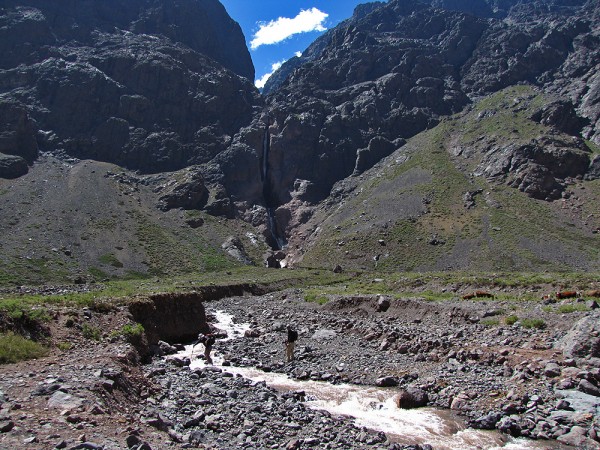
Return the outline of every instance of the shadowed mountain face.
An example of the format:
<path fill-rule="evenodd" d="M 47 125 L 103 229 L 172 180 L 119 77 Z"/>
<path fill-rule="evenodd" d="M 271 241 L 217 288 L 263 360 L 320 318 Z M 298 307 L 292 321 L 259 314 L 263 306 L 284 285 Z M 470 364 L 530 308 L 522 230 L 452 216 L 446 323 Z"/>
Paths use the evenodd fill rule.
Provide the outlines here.
<path fill-rule="evenodd" d="M 150 0 L 114 1 L 52 1 L 20 0 L 3 2 L 0 12 L 0 105 L 1 129 L 0 152 L 21 157 L 31 163 L 40 151 L 63 152 L 72 156 L 107 161 L 148 172 L 172 170 L 207 161 L 226 148 L 232 135 L 251 120 L 253 107 L 261 102 L 251 82 L 254 78 L 254 69 L 239 25 L 231 19 L 218 1 L 154 1 Z"/>
<path fill-rule="evenodd" d="M 597 1 L 567 0 L 516 1 L 394 0 L 357 6 L 353 16 L 319 38 L 299 58 L 293 58 L 274 74 L 261 97 L 251 82 L 255 74 L 240 29 L 216 0 L 68 1 L 10 0 L 0 8 L 0 178 L 0 193 L 16 190 L 0 197 L 2 210 L 21 196 L 37 197 L 23 177 L 35 162 L 33 173 L 50 173 L 56 160 L 72 163 L 70 188 L 79 172 L 77 159 L 93 159 L 143 173 L 93 177 L 98 188 L 80 192 L 93 203 L 97 192 L 128 192 L 136 209 L 154 225 L 164 213 L 173 219 L 160 225 L 163 246 L 129 250 L 132 270 L 143 272 L 151 249 L 157 262 L 181 226 L 197 226 L 200 234 L 226 240 L 223 249 L 243 262 L 260 260 L 263 248 L 284 249 L 292 263 L 304 260 L 316 265 L 341 262 L 360 269 L 371 252 L 378 267 L 414 269 L 547 267 L 600 267 L 597 250 L 582 256 L 575 249 L 595 247 L 592 233 L 600 224 L 586 206 L 598 200 L 600 121 L 600 7 Z M 104 248 L 93 260 L 110 260 L 112 240 L 91 231 L 80 245 L 91 259 L 91 248 Z M 540 254 L 537 239 L 549 222 L 565 233 L 553 237 L 562 244 Z M 73 222 L 87 224 L 99 222 L 92 208 Z M 37 209 L 48 215 L 46 205 L 69 214 L 57 198 Z M 524 215 L 536 211 L 521 228 L 505 227 Z M 132 214 L 127 203 L 119 202 L 112 215 Z M 212 254 L 221 251 L 221 242 L 204 243 Z M 496 242 L 489 229 L 493 229 L 509 231 Z M 472 252 L 484 245 L 488 251 L 473 259 Z M 113 238 L 135 241 L 140 237 L 113 234 Z M 76 190 L 68 196 L 71 206 L 77 203 Z M 556 211 L 557 199 L 567 206 Z M 366 249 L 347 243 L 365 242 Z M 408 252 L 409 262 L 397 257 Z M 254 256 L 244 256 L 244 245 Z M 383 238 L 373 241 L 377 229 Z"/>

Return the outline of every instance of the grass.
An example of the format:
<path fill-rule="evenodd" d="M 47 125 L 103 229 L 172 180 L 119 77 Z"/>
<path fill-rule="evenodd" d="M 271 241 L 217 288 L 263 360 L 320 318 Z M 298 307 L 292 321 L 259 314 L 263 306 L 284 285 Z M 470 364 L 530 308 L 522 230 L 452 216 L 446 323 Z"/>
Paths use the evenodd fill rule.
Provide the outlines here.
<path fill-rule="evenodd" d="M 41 357 L 47 354 L 48 350 L 40 344 L 13 333 L 8 333 L 6 334 L 0 334 L 0 364 L 14 363 L 19 361 L 32 359 Z"/>
<path fill-rule="evenodd" d="M 321 305 L 325 304 L 329 301 L 328 297 L 327 297 L 323 295 L 319 295 L 312 293 L 308 294 L 307 293 L 304 297 L 305 301 L 308 302 L 316 303 Z"/>
<path fill-rule="evenodd" d="M 41 283 L 64 282 L 68 277 L 68 271 L 61 259 L 37 258 L 22 257 L 18 258 L 0 260 L 0 285 L 43 284 Z"/>
<path fill-rule="evenodd" d="M 212 271 L 231 269 L 240 265 L 240 263 L 228 257 L 205 239 L 202 234 L 185 232 L 185 236 L 180 236 L 178 231 L 172 231 L 162 227 L 141 215 L 137 213 L 136 218 L 138 225 L 136 236 L 147 257 L 149 272 L 156 275 L 169 276 L 186 273 L 193 273 L 199 270 Z M 218 229 L 222 228 L 218 221 L 207 218 L 212 228 Z"/>
<path fill-rule="evenodd" d="M 539 329 L 543 329 L 546 327 L 546 323 L 541 319 L 531 319 L 525 318 L 520 321 L 522 327 L 531 329 L 532 328 Z"/>
<path fill-rule="evenodd" d="M 558 313 L 565 313 L 569 314 L 570 313 L 579 312 L 590 311 L 590 308 L 583 304 L 562 304 L 564 305 L 559 305 L 556 309 L 557 314 Z"/>
<path fill-rule="evenodd" d="M 56 347 L 62 351 L 67 351 L 72 348 L 72 344 L 69 342 L 59 342 Z"/>
<path fill-rule="evenodd" d="M 515 86 L 496 93 L 475 104 L 471 110 L 446 119 L 437 126 L 412 138 L 398 153 L 408 156 L 406 161 L 381 167 L 357 187 L 338 209 L 315 213 L 323 220 L 319 240 L 306 250 L 304 263 L 315 267 L 340 264 L 344 270 L 411 271 L 452 270 L 463 266 L 487 272 L 519 269 L 554 272 L 578 270 L 582 260 L 597 266 L 600 256 L 595 236 L 591 236 L 587 230 L 574 227 L 557 216 L 554 203 L 532 199 L 515 188 L 507 186 L 503 180 L 488 181 L 476 171 L 480 162 L 477 157 L 451 156 L 455 146 L 466 148 L 525 144 L 551 131 L 546 126 L 531 120 L 531 114 L 553 99 L 531 86 Z M 475 206 L 469 209 L 463 206 L 463 194 L 483 190 L 475 198 Z M 597 191 L 600 199 L 600 183 L 585 181 L 586 195 Z M 429 245 L 433 234 L 446 243 L 442 245 Z M 371 258 L 378 254 L 382 255 L 376 266 Z M 593 199 L 586 203 L 589 208 L 597 203 Z M 385 247 L 378 245 L 379 238 L 386 241 Z M 492 111 L 493 115 L 479 115 L 484 111 Z M 596 210 L 590 210 L 583 213 L 595 215 Z M 598 151 L 597 146 L 591 145 L 592 151 Z"/>
<path fill-rule="evenodd" d="M 482 324 L 482 325 L 491 327 L 494 326 L 498 326 L 500 323 L 499 319 L 495 318 L 491 318 L 489 319 L 484 319 L 479 322 Z"/>
<path fill-rule="evenodd" d="M 90 340 L 99 341 L 101 340 L 101 332 L 99 328 L 90 325 L 86 323 L 82 325 L 82 333 L 85 338 Z"/>
<path fill-rule="evenodd" d="M 506 325 L 511 326 L 515 324 L 519 319 L 518 317 L 514 315 L 510 315 L 510 316 L 505 317 L 504 322 Z"/>
<path fill-rule="evenodd" d="M 136 344 L 140 342 L 144 332 L 145 331 L 143 325 L 137 323 L 133 324 L 127 324 L 117 330 L 114 330 L 109 333 L 109 338 L 114 339 L 114 338 L 123 337 L 126 341 L 131 343 Z"/>
<path fill-rule="evenodd" d="M 374 272 L 348 271 L 336 275 L 331 269 L 297 268 L 293 270 L 278 270 L 259 267 L 244 266 L 222 271 L 207 272 L 170 277 L 134 278 L 127 280 L 113 280 L 96 285 L 96 289 L 86 292 L 78 292 L 50 295 L 38 295 L 0 294 L 0 311 L 15 319 L 26 317 L 36 320 L 49 320 L 48 310 L 58 306 L 87 307 L 95 311 L 108 312 L 118 306 L 126 305 L 132 297 L 162 292 L 188 292 L 203 286 L 235 284 L 258 284 L 270 286 L 275 290 L 291 288 L 301 289 L 306 300 L 322 302 L 334 295 L 386 295 L 394 298 L 409 297 L 438 302 L 451 302 L 459 299 L 463 293 L 481 289 L 493 292 L 499 302 L 505 300 L 512 303 L 540 301 L 542 294 L 562 289 L 571 289 L 581 291 L 596 289 L 600 274 L 592 272 L 585 273 L 469 272 L 411 272 L 383 271 Z M 446 289 L 451 286 L 461 286 L 459 291 Z"/>
<path fill-rule="evenodd" d="M 114 267 L 117 268 L 121 268 L 124 266 L 122 262 L 118 260 L 118 258 L 113 254 L 105 254 L 101 256 L 100 255 L 99 261 L 103 264 L 109 265 Z"/>

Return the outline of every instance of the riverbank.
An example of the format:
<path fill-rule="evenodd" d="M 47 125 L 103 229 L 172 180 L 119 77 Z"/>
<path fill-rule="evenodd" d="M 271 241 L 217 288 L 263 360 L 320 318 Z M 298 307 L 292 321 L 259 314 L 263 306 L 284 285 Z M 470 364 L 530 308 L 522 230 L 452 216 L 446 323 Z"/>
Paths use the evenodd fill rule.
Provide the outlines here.
<path fill-rule="evenodd" d="M 215 312 L 226 311 L 239 323 L 248 323 L 251 329 L 238 339 L 218 340 L 214 350 L 224 358 L 225 368 L 190 369 L 184 357 L 169 362 L 158 356 L 146 365 L 124 333 L 111 333 L 134 323 L 127 306 L 105 311 L 57 309 L 50 324 L 54 341 L 70 344 L 46 357 L 0 367 L 0 448 L 166 448 L 401 448 L 409 443 L 393 443 L 385 434 L 355 426 L 352 420 L 307 408 L 302 392 L 282 393 L 227 372 L 226 366 L 255 367 L 264 372 L 285 374 L 295 380 L 313 380 L 336 384 L 347 383 L 360 386 L 383 385 L 402 393 L 404 399 L 426 398 L 426 405 L 450 409 L 476 428 L 500 429 L 507 435 L 535 438 L 553 448 L 600 448 L 597 440 L 599 367 L 596 358 L 599 316 L 591 299 L 527 301 L 478 297 L 465 300 L 458 293 L 453 301 L 430 301 L 418 296 L 395 298 L 389 295 L 329 295 L 326 304 L 306 301 L 306 292 L 295 288 L 263 295 L 230 297 L 204 302 L 208 323 L 216 323 Z M 284 329 L 290 323 L 300 332 L 294 362 L 284 362 Z M 99 340 L 84 336 L 83 330 L 100 329 Z"/>

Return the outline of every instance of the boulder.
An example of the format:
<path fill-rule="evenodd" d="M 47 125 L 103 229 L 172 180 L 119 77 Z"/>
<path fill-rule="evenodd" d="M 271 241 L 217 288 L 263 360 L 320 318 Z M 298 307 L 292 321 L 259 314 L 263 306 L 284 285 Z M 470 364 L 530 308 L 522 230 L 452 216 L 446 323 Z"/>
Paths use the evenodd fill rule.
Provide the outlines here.
<path fill-rule="evenodd" d="M 376 308 L 377 312 L 386 312 L 389 308 L 391 304 L 390 300 L 385 297 L 381 296 L 380 296 L 377 301 L 377 306 Z"/>
<path fill-rule="evenodd" d="M 240 262 L 246 265 L 251 265 L 254 263 L 252 261 L 245 251 L 244 246 L 242 242 L 239 238 L 234 236 L 229 236 L 226 240 L 221 246 L 224 251 L 231 256 Z"/>
<path fill-rule="evenodd" d="M 188 169 L 174 175 L 176 177 L 159 199 L 161 205 L 161 209 L 165 211 L 176 208 L 180 208 L 188 210 L 201 209 L 206 205 L 209 195 L 208 190 L 205 185 L 202 175 L 198 172 L 192 169 Z"/>
<path fill-rule="evenodd" d="M 82 398 L 66 393 L 62 391 L 57 391 L 48 399 L 48 407 L 63 410 L 72 410 L 78 408 L 84 404 L 85 400 Z"/>
<path fill-rule="evenodd" d="M 399 381 L 396 377 L 390 376 L 386 376 L 384 377 L 378 378 L 375 383 L 377 386 L 382 387 L 391 387 L 398 386 L 399 382 Z"/>
<path fill-rule="evenodd" d="M 469 396 L 464 393 L 460 393 L 452 399 L 451 403 L 450 408 L 454 410 L 463 410 L 468 409 L 468 406 L 470 402 L 470 400 Z"/>
<path fill-rule="evenodd" d="M 559 342 L 557 346 L 562 349 L 565 358 L 600 358 L 600 321 L 597 314 L 582 318 L 576 323 Z"/>
<path fill-rule="evenodd" d="M 589 381 L 585 379 L 581 380 L 580 380 L 578 387 L 578 390 L 587 394 L 592 395 L 598 397 L 600 397 L 600 388 Z"/>
<path fill-rule="evenodd" d="M 421 389 L 414 387 L 407 387 L 409 388 L 400 391 L 394 398 L 394 400 L 398 408 L 405 409 L 411 409 L 426 406 L 429 400 L 426 392 Z"/>
<path fill-rule="evenodd" d="M 12 179 L 17 178 L 27 173 L 29 168 L 26 160 L 19 156 L 11 155 L 7 155 L 0 153 L 0 178 Z"/>
<path fill-rule="evenodd" d="M 556 439 L 560 442 L 576 448 L 593 450 L 591 449 L 600 449 L 600 443 L 596 442 L 591 439 L 587 437 L 587 432 L 583 427 L 579 426 L 573 426 L 569 432 L 559 437 Z"/>

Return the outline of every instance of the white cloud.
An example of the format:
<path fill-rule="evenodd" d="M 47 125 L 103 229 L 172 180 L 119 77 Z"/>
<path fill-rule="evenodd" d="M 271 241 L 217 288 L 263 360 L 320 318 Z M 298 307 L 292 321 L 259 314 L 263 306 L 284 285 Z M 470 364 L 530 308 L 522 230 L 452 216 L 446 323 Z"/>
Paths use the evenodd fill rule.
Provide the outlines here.
<path fill-rule="evenodd" d="M 271 65 L 271 72 L 265 74 L 259 79 L 255 81 L 255 86 L 260 89 L 262 89 L 267 81 L 273 73 L 281 67 L 285 61 L 285 60 L 278 62 L 277 62 Z"/>
<path fill-rule="evenodd" d="M 299 14 L 293 18 L 280 17 L 276 20 L 261 24 L 259 30 L 255 33 L 250 45 L 253 51 L 262 45 L 268 45 L 278 43 L 286 39 L 295 34 L 314 31 L 325 31 L 326 29 L 323 25 L 324 21 L 329 15 L 314 7 L 308 10 L 301 10 Z"/>
<path fill-rule="evenodd" d="M 298 51 L 296 53 L 295 51 L 295 55 L 296 57 L 300 57 L 302 56 L 302 52 Z"/>

